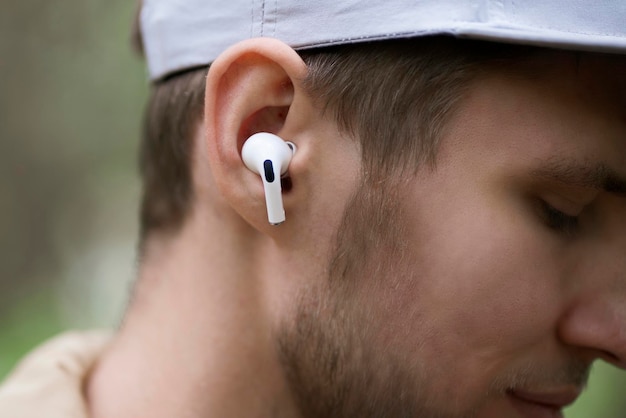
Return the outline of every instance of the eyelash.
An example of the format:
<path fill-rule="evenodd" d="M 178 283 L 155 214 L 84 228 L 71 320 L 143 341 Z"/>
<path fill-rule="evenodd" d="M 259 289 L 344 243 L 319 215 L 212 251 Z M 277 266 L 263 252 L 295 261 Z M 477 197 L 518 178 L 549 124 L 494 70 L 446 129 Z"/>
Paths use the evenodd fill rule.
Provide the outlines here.
<path fill-rule="evenodd" d="M 566 235 L 571 235 L 576 232 L 579 226 L 579 217 L 569 215 L 555 208 L 546 202 L 545 201 L 541 201 L 542 210 L 545 222 L 549 228 Z"/>

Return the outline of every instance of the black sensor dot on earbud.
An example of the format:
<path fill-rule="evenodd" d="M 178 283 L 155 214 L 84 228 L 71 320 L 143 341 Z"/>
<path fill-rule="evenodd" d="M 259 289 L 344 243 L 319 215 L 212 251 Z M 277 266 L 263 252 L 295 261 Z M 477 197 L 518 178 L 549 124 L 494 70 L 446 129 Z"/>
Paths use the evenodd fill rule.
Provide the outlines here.
<path fill-rule="evenodd" d="M 275 179 L 275 177 L 272 162 L 271 160 L 265 160 L 263 164 L 264 170 L 265 179 L 268 183 L 272 183 Z"/>

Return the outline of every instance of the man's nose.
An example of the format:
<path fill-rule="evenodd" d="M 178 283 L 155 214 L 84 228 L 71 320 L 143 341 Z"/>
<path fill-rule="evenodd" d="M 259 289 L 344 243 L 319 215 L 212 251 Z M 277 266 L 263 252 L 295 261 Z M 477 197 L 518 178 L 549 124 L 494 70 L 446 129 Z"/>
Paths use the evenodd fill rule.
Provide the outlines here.
<path fill-rule="evenodd" d="M 602 294 L 593 294 L 583 295 L 581 299 L 565 313 L 560 324 L 559 331 L 560 337 L 564 343 L 580 349 L 592 359 L 601 358 L 613 364 L 618 367 L 626 369 L 626 292 L 623 288 L 621 291 L 615 291 Z"/>

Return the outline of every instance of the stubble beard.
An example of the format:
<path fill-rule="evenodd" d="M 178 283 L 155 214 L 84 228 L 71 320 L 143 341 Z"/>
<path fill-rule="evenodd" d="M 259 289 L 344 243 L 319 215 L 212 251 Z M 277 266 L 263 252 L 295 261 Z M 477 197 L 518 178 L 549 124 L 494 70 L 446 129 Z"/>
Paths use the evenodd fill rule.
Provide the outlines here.
<path fill-rule="evenodd" d="M 382 280 L 398 281 L 404 274 L 398 268 L 406 256 L 406 243 L 403 239 L 402 215 L 400 207 L 401 187 L 381 184 L 375 189 L 363 182 L 347 206 L 336 239 L 334 250 L 329 260 L 326 280 L 302 293 L 292 323 L 284 325 L 277 336 L 279 356 L 294 399 L 303 418 L 416 418 L 469 418 L 475 415 L 471 412 L 460 413 L 445 409 L 455 402 L 443 406 L 440 400 L 442 394 L 433 394 L 427 378 L 426 366 L 414 358 L 406 359 L 395 353 L 393 348 L 375 341 L 376 326 L 372 326 L 375 310 L 370 310 L 362 296 L 364 288 Z"/>
<path fill-rule="evenodd" d="M 402 270 L 408 256 L 401 211 L 402 185 L 381 184 L 375 189 L 363 183 L 347 205 L 327 270 L 327 277 L 301 294 L 292 322 L 283 325 L 276 336 L 278 354 L 294 400 L 302 418 L 475 418 L 489 398 L 504 397 L 511 388 L 569 385 L 583 386 L 589 377 L 589 365 L 584 361 L 565 354 L 558 364 L 547 363 L 540 364 L 530 358 L 528 363 L 513 366 L 493 381 L 481 400 L 472 405 L 465 405 L 451 393 L 437 393 L 432 382 L 432 368 L 446 365 L 428 363 L 418 350 L 408 357 L 393 348 L 393 341 L 385 345 L 375 335 L 381 329 L 375 325 L 380 306 L 370 309 L 367 303 L 378 305 L 375 295 L 384 280 L 384 286 L 394 287 L 399 280 L 408 280 L 412 273 Z M 427 335 L 422 343 L 428 346 Z"/>

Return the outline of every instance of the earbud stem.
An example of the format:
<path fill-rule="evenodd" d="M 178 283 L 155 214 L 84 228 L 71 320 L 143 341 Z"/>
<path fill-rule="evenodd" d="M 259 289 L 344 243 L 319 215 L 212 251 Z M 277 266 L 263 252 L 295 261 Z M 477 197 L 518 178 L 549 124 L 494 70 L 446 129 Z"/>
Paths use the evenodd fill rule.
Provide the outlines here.
<path fill-rule="evenodd" d="M 264 188 L 267 212 L 269 223 L 273 225 L 279 225 L 285 221 L 285 213 L 282 198 L 281 175 L 287 172 L 288 167 L 296 148 L 295 144 L 284 141 L 279 137 L 273 134 L 265 132 L 260 132 L 249 137 L 243 145 L 242 150 L 242 160 L 248 168 L 261 176 Z"/>
<path fill-rule="evenodd" d="M 262 177 L 264 188 L 268 219 L 269 223 L 273 225 L 279 225 L 285 221 L 285 213 L 282 198 L 282 190 L 280 176 L 281 176 L 280 167 L 278 167 L 270 160 L 264 160 L 262 169 L 258 172 L 263 173 L 261 177 Z"/>

